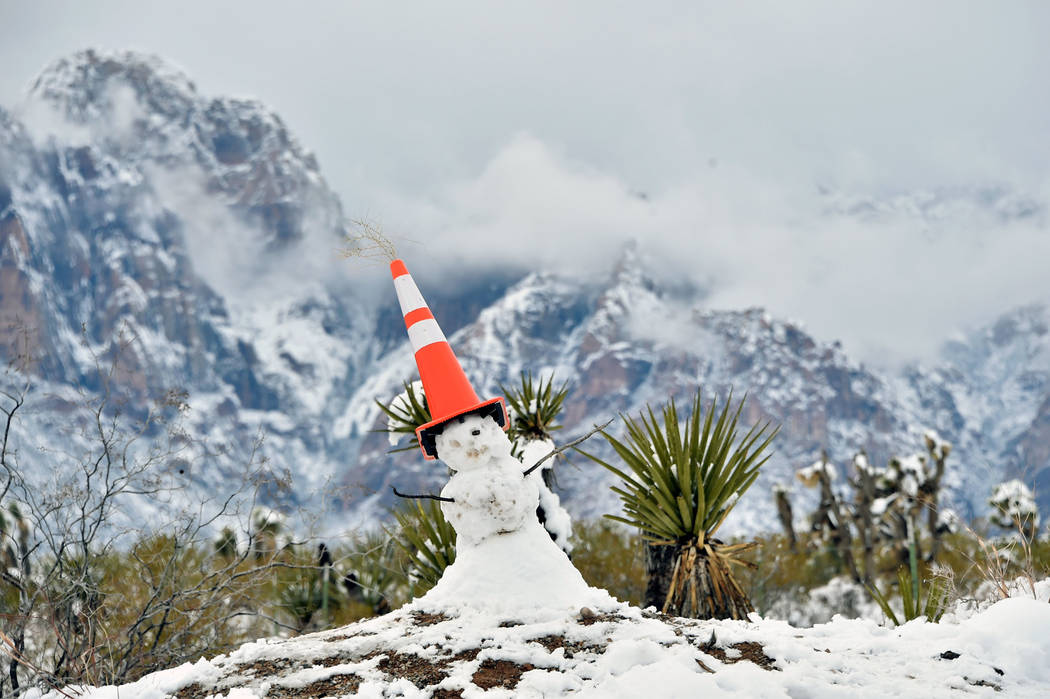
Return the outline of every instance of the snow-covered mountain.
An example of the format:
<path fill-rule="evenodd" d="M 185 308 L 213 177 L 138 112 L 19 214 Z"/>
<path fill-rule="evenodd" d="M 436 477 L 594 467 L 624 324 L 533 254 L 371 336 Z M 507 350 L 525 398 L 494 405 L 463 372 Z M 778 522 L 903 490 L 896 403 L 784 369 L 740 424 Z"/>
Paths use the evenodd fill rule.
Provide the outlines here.
<path fill-rule="evenodd" d="M 254 100 L 204 97 L 186 76 L 154 57 L 85 51 L 48 66 L 17 110 L 0 112 L 0 351 L 7 362 L 29 355 L 37 386 L 17 432 L 23 465 L 45 472 L 54 465 L 34 446 L 77 441 L 83 396 L 111 389 L 133 417 L 171 389 L 188 392 L 187 448 L 179 470 L 192 487 L 214 494 L 234 485 L 261 432 L 266 437 L 259 451 L 277 471 L 288 470 L 292 488 L 278 496 L 286 505 L 327 503 L 329 517 L 361 521 L 377 518 L 390 503 L 389 486 L 436 491 L 446 472 L 412 453 L 390 456 L 374 399 L 391 399 L 416 372 L 392 292 L 378 295 L 352 277 L 334 254 L 345 233 L 343 207 L 325 182 L 318 165 L 275 114 Z M 493 395 L 523 370 L 552 374 L 572 385 L 565 409 L 566 438 L 618 412 L 635 413 L 646 404 L 688 398 L 700 383 L 709 397 L 748 393 L 747 420 L 771 420 L 784 426 L 763 479 L 738 510 L 736 527 L 775 527 L 765 488 L 815 459 L 823 447 L 841 464 L 862 446 L 874 460 L 921 449 L 920 433 L 930 427 L 956 444 L 947 480 L 961 506 L 980 508 L 994 483 L 1019 473 L 1035 484 L 1050 506 L 1050 309 L 1038 305 L 1008 313 L 994 324 L 947 345 L 942 361 L 893 373 L 874 370 L 848 357 L 839 344 L 815 339 L 802 328 L 756 309 L 727 311 L 708 308 L 702 291 L 669 284 L 650 272 L 643 249 L 627 248 L 613 270 L 584 277 L 502 270 L 445 270 L 454 287 L 420 284 L 480 394 Z M 559 482 L 576 514 L 596 514 L 617 507 L 606 473 L 581 458 L 559 468 Z M 119 355 L 119 369 L 105 386 L 97 369 Z M 386 280 L 384 269 L 354 271 Z"/>

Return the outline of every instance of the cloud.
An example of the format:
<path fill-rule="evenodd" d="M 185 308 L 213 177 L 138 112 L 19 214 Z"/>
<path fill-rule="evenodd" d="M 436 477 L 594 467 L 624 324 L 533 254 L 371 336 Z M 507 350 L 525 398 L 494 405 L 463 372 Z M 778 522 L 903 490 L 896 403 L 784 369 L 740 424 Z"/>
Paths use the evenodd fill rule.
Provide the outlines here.
<path fill-rule="evenodd" d="M 953 331 L 989 320 L 1012 306 L 1050 298 L 1050 280 L 1043 269 L 1050 254 L 1045 198 L 1020 195 L 1008 189 L 953 189 L 915 192 L 880 198 L 821 192 L 816 187 L 791 189 L 733 168 L 711 167 L 684 183 L 645 193 L 634 191 L 617 177 L 563 156 L 534 136 L 520 134 L 499 150 L 476 176 L 452 183 L 428 200 L 388 198 L 384 209 L 396 213 L 390 229 L 412 231 L 423 243 L 402 250 L 444 271 L 466 262 L 576 273 L 608 270 L 625 240 L 637 240 L 664 281 L 688 281 L 707 288 L 706 306 L 716 308 L 766 307 L 779 316 L 797 319 L 824 340 L 840 339 L 859 356 L 878 363 L 930 356 Z"/>
<path fill-rule="evenodd" d="M 602 2 L 501 4 L 459 0 L 407 9 L 390 3 L 343 3 L 289 13 L 285 2 L 214 3 L 198 0 L 155 6 L 123 0 L 104 0 L 55 13 L 38 2 L 8 13 L 1 49 L 0 102 L 11 105 L 43 64 L 85 46 L 153 51 L 186 67 L 204 94 L 254 94 L 273 107 L 317 157 L 350 216 L 372 216 L 401 237 L 404 254 L 420 249 L 454 269 L 470 260 L 583 271 L 604 268 L 624 239 L 637 238 L 666 274 L 700 281 L 713 291 L 709 303 L 729 307 L 756 304 L 806 321 L 811 330 L 873 358 L 926 355 L 955 327 L 988 319 L 1003 308 L 1048 295 L 1040 260 L 1048 259 L 1044 220 L 998 217 L 991 208 L 965 204 L 993 184 L 1043 203 L 1048 200 L 1050 92 L 1039 89 L 1050 66 L 1050 45 L 1040 31 L 1050 20 L 1050 6 L 1039 1 L 1002 4 L 805 2 L 612 4 Z M 840 197 L 901 204 L 875 216 L 830 200 Z M 941 200 L 941 214 L 906 202 L 923 192 Z"/>

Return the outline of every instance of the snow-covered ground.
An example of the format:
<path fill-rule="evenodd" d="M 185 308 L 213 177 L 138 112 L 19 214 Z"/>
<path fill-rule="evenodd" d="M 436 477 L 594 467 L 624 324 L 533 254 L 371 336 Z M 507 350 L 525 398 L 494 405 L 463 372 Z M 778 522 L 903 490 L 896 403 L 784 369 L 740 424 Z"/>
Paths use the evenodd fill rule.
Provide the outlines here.
<path fill-rule="evenodd" d="M 426 605 L 418 602 L 388 615 L 290 640 L 259 640 L 230 654 L 152 674 L 129 686 L 88 689 L 84 696 L 98 699 L 291 696 L 461 697 L 687 697 L 708 696 L 775 697 L 991 696 L 1050 697 L 1050 581 L 1040 584 L 1041 600 L 1019 597 L 1003 600 L 976 614 L 936 624 L 916 620 L 896 629 L 870 621 L 841 619 L 801 630 L 779 620 L 753 618 L 749 621 L 699 621 L 666 617 L 621 604 L 590 610 L 542 607 L 505 614 L 496 609 L 480 612 L 465 604 Z M 539 579 L 534 584 L 540 593 L 549 584 Z"/>
<path fill-rule="evenodd" d="M 917 620 L 893 629 L 867 619 L 835 618 L 806 628 L 754 615 L 747 621 L 687 620 L 639 610 L 588 584 L 533 516 L 538 498 L 536 485 L 525 477 L 504 433 L 491 417 L 453 417 L 436 441 L 438 454 L 455 471 L 443 491 L 442 509 L 457 531 L 457 558 L 431 590 L 396 612 L 340 628 L 291 639 L 263 639 L 225 655 L 153 674 L 123 687 L 82 688 L 85 696 L 106 699 L 334 696 L 447 698 L 452 697 L 681 697 L 714 696 L 760 697 L 949 696 L 960 692 L 1034 698 L 1050 696 L 1050 580 L 1037 584 L 1030 595 L 1007 598 L 978 611 L 960 606 L 939 624 Z"/>

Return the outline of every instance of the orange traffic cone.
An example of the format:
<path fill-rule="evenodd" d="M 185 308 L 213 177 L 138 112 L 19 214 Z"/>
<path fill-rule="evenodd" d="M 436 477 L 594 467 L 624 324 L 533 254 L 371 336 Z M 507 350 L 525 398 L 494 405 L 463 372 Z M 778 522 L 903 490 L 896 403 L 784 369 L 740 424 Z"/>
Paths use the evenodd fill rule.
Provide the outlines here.
<path fill-rule="evenodd" d="M 416 429 L 416 434 L 425 458 L 429 460 L 437 458 L 435 437 L 440 434 L 445 423 L 454 418 L 470 414 L 493 417 L 504 430 L 509 426 L 503 397 L 481 401 L 472 387 L 460 364 L 402 260 L 398 259 L 391 263 L 392 276 L 419 372 L 432 421 Z"/>

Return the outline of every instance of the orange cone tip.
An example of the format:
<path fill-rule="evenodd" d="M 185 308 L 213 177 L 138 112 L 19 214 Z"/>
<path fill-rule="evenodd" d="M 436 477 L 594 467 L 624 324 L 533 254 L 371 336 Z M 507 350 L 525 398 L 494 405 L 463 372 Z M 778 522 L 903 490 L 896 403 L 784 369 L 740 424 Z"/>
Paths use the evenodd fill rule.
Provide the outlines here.
<path fill-rule="evenodd" d="M 425 458 L 429 460 L 437 458 L 436 437 L 447 422 L 455 418 L 472 414 L 493 417 L 505 431 L 509 426 L 503 397 L 481 401 L 472 387 L 459 362 L 402 260 L 391 261 L 391 272 L 419 372 L 432 421 L 416 429 L 416 435 Z"/>

